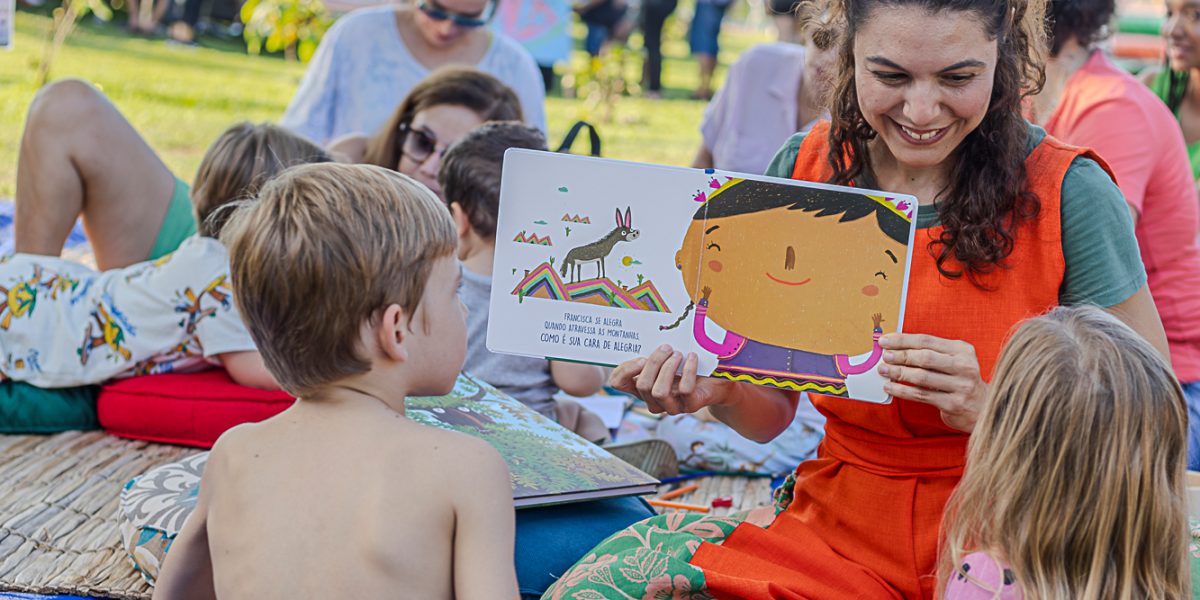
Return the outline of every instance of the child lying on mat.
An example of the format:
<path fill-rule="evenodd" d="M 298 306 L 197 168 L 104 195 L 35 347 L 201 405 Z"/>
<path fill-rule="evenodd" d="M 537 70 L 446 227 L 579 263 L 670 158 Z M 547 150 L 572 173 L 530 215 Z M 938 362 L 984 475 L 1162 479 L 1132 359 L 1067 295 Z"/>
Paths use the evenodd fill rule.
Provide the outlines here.
<path fill-rule="evenodd" d="M 450 393 L 462 365 L 466 344 L 465 308 L 456 296 L 460 272 L 454 259 L 455 233 L 451 217 L 432 192 L 405 176 L 379 167 L 324 164 L 292 168 L 266 185 L 256 201 L 238 209 L 226 229 L 236 301 L 270 371 L 283 388 L 300 398 L 288 411 L 261 423 L 239 426 L 225 433 L 214 446 L 203 476 L 196 507 L 172 545 L 156 587 L 155 598 L 270 597 L 515 599 L 518 593 L 513 564 L 514 518 L 508 469 L 496 450 L 478 438 L 416 424 L 405 417 L 404 396 Z"/>
<path fill-rule="evenodd" d="M 458 294 L 469 310 L 467 324 L 468 343 L 464 369 L 592 442 L 608 441 L 609 433 L 598 416 L 574 402 L 554 400 L 553 396 L 560 389 L 573 396 L 588 396 L 599 392 L 604 381 L 604 372 L 597 366 L 493 353 L 485 345 L 495 249 L 501 174 L 504 152 L 510 148 L 546 150 L 545 138 L 539 130 L 515 121 L 487 123 L 473 130 L 453 145 L 444 156 L 438 175 L 439 183 L 457 227 L 458 239 L 457 253 L 462 265 L 462 285 Z"/>
<path fill-rule="evenodd" d="M 241 123 L 225 131 L 209 149 L 201 163 L 191 198 L 200 232 L 184 241 L 176 251 L 159 259 L 101 272 L 59 257 L 17 254 L 0 261 L 0 377 L 44 388 L 58 388 L 101 383 L 112 378 L 132 375 L 197 370 L 221 364 L 239 384 L 268 388 L 277 387 L 264 365 L 232 302 L 227 252 L 217 238 L 226 219 L 220 208 L 252 192 L 265 181 L 290 165 L 330 160 L 320 148 L 276 126 Z"/>

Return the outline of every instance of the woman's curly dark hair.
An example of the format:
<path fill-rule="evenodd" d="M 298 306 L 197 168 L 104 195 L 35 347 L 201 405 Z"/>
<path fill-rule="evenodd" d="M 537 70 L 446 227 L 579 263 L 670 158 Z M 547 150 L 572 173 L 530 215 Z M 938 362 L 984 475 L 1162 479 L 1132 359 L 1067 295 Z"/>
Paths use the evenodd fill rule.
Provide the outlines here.
<path fill-rule="evenodd" d="M 954 155 L 951 180 L 939 198 L 938 210 L 943 230 L 939 237 L 929 243 L 929 251 L 936 256 L 938 271 L 952 280 L 966 275 L 976 286 L 983 286 L 978 276 L 995 270 L 1013 251 L 1015 231 L 1021 222 L 1037 217 L 1040 206 L 1037 196 L 1023 189 L 1027 178 L 1024 163 L 1029 132 L 1021 111 L 1022 97 L 1038 93 L 1044 83 L 1045 0 L 840 0 L 841 19 L 846 23 L 847 34 L 843 37 L 831 105 L 830 147 L 828 160 L 834 172 L 830 182 L 846 186 L 862 174 L 870 160 L 868 143 L 877 136 L 859 109 L 855 80 L 854 42 L 857 31 L 870 17 L 871 12 L 885 7 L 916 6 L 934 13 L 963 10 L 978 15 L 989 39 L 998 43 L 994 83 L 988 111 L 980 125 L 965 138 Z M 951 257 L 963 266 L 956 269 Z"/>
<path fill-rule="evenodd" d="M 1115 10 L 1115 0 L 1051 0 L 1048 5 L 1047 20 L 1050 30 L 1050 56 L 1057 56 L 1064 43 L 1074 36 L 1084 48 L 1089 48 L 1107 37 L 1109 32 L 1107 27 Z"/>

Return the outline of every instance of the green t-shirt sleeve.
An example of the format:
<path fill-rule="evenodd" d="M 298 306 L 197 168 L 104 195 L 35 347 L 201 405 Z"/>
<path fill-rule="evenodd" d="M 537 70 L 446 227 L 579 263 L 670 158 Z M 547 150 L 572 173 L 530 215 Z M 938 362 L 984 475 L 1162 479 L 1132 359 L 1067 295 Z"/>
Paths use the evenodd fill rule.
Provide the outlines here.
<path fill-rule="evenodd" d="M 1060 305 L 1091 304 L 1108 307 L 1124 302 L 1146 284 L 1147 278 L 1134 233 L 1133 221 L 1123 195 L 1108 174 L 1093 160 L 1079 156 L 1072 164 L 1064 177 L 1061 192 L 1061 231 L 1065 270 L 1064 279 L 1059 295 Z"/>
<path fill-rule="evenodd" d="M 794 168 L 795 162 L 801 146 L 808 132 L 803 132 L 794 134 L 790 136 L 768 165 L 765 175 L 770 176 L 784 178 L 790 178 Z"/>

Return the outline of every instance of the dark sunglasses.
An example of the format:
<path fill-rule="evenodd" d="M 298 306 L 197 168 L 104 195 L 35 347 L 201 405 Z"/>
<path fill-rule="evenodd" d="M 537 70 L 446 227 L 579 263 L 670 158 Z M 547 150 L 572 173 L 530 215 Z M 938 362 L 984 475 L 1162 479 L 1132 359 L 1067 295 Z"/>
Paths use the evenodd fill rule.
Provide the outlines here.
<path fill-rule="evenodd" d="M 489 2 L 482 13 L 477 16 L 470 16 L 448 11 L 429 0 L 422 0 L 417 4 L 417 8 L 430 18 L 437 21 L 449 20 L 460 27 L 473 28 L 484 26 L 490 21 L 495 12 L 496 2 Z"/>
<path fill-rule="evenodd" d="M 447 147 L 437 151 L 437 138 L 432 133 L 422 129 L 414 129 L 408 124 L 401 124 L 398 129 L 400 133 L 398 140 L 400 153 L 417 163 L 423 163 L 436 151 L 439 157 L 446 155 Z"/>

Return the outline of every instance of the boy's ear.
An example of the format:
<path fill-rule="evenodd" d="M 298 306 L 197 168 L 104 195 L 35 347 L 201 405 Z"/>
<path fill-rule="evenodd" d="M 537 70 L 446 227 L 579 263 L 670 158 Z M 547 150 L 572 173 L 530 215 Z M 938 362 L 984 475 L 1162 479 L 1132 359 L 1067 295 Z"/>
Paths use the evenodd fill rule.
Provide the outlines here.
<path fill-rule="evenodd" d="M 391 304 L 384 311 L 376 331 L 377 342 L 382 353 L 388 358 L 397 362 L 405 362 L 408 358 L 408 349 L 405 343 L 409 334 L 410 318 L 399 305 Z"/>
<path fill-rule="evenodd" d="M 464 239 L 472 230 L 469 218 L 462 206 L 457 202 L 451 202 L 449 206 L 454 221 L 456 225 L 457 234 L 460 239 Z"/>

